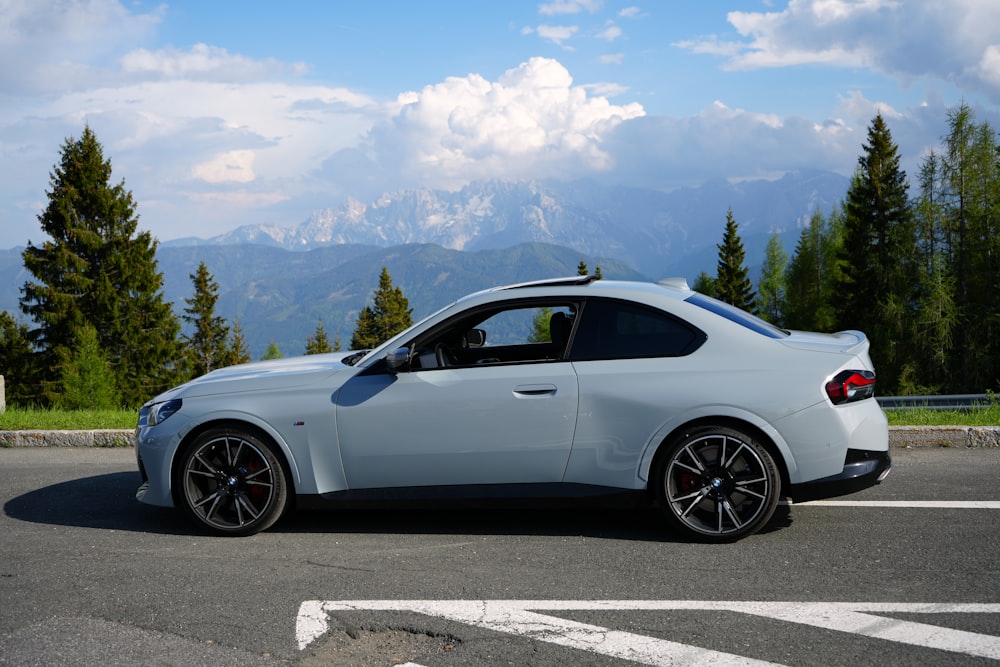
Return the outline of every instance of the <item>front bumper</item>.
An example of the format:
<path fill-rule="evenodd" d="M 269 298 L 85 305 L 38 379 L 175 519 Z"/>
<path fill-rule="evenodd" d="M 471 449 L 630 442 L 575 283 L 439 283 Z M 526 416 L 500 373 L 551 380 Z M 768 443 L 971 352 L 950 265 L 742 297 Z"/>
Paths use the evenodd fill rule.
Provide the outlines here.
<path fill-rule="evenodd" d="M 843 469 L 841 473 L 809 482 L 792 485 L 788 492 L 793 501 L 800 502 L 845 495 L 879 484 L 890 473 L 892 466 L 890 451 L 873 451 L 850 449 L 847 453 Z"/>

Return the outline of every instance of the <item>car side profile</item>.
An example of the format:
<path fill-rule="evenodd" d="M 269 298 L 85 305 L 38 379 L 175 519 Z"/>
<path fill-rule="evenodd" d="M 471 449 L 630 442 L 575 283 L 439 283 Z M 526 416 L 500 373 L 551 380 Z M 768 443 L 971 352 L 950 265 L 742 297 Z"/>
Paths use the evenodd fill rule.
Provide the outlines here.
<path fill-rule="evenodd" d="M 874 399 L 875 377 L 866 336 L 857 330 L 828 334 L 781 330 L 745 312 L 689 289 L 683 279 L 649 283 L 603 280 L 578 276 L 495 288 L 462 297 L 373 350 L 307 356 L 218 369 L 155 397 L 141 408 L 137 430 L 137 459 L 143 482 L 136 495 L 144 503 L 182 508 L 199 527 L 223 535 L 249 535 L 270 527 L 290 508 L 451 499 L 531 499 L 600 497 L 627 494 L 658 506 L 669 524 L 687 536 L 706 541 L 731 541 L 754 533 L 768 522 L 782 496 L 803 499 L 845 494 L 880 482 L 891 468 L 886 417 Z"/>

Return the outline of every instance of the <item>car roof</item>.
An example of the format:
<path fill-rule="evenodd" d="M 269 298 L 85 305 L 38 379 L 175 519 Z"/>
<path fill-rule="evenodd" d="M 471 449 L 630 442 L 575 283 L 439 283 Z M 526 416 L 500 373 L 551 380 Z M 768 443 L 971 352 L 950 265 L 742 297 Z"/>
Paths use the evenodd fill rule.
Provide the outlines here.
<path fill-rule="evenodd" d="M 645 300 L 640 295 L 659 297 L 670 297 L 681 300 L 688 298 L 693 293 L 684 278 L 670 278 L 656 282 L 606 280 L 593 275 L 578 275 L 539 280 L 494 287 L 467 295 L 459 299 L 455 305 L 463 304 L 472 301 L 493 301 L 509 292 L 528 292 L 525 296 L 540 297 L 555 295 L 570 296 L 600 295 L 629 299 Z"/>

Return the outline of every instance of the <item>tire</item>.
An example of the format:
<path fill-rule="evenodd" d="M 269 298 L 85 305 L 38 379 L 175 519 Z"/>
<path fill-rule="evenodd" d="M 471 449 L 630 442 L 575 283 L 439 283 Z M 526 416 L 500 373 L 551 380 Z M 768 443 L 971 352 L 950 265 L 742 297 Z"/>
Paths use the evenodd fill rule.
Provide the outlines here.
<path fill-rule="evenodd" d="M 284 467 L 270 445 L 254 433 L 229 429 L 212 429 L 198 436 L 184 451 L 179 460 L 176 478 L 179 502 L 187 514 L 200 526 L 220 535 L 243 536 L 255 534 L 271 526 L 283 515 L 289 504 L 287 476 Z"/>
<path fill-rule="evenodd" d="M 705 542 L 730 542 L 755 533 L 768 522 L 774 512 L 781 494 L 781 478 L 773 457 L 766 448 L 745 433 L 727 427 L 709 426 L 689 431 L 672 443 L 657 467 L 654 479 L 656 496 L 668 518 L 674 525 L 689 536 Z"/>

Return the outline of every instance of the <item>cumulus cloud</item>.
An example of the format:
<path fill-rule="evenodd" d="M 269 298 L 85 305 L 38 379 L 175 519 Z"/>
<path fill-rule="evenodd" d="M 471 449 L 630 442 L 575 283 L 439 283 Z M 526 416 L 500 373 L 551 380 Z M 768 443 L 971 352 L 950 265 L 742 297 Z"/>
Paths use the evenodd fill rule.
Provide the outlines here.
<path fill-rule="evenodd" d="M 743 39 L 726 42 L 714 37 L 682 42 L 676 45 L 694 52 L 716 54 L 726 58 L 725 68 L 736 70 L 821 63 L 841 67 L 864 67 L 876 70 L 907 83 L 920 79 L 934 79 L 986 91 L 994 100 L 1000 100 L 1000 76 L 996 67 L 1000 48 L 1000 3 L 983 0 L 954 0 L 948 3 L 922 2 L 902 2 L 895 0 L 790 0 L 785 10 L 769 12 L 729 12 L 728 19 Z"/>
<path fill-rule="evenodd" d="M 602 146 L 604 138 L 616 125 L 645 114 L 640 104 L 613 105 L 605 97 L 589 95 L 585 87 L 574 85 L 570 73 L 557 60 L 534 58 L 506 72 L 493 83 L 478 75 L 450 78 L 441 83 L 401 96 L 397 115 L 372 129 L 369 148 L 382 168 L 395 170 L 396 178 L 411 186 L 457 187 L 473 179 L 493 177 L 552 177 L 567 178 L 610 169 L 613 160 Z"/>

